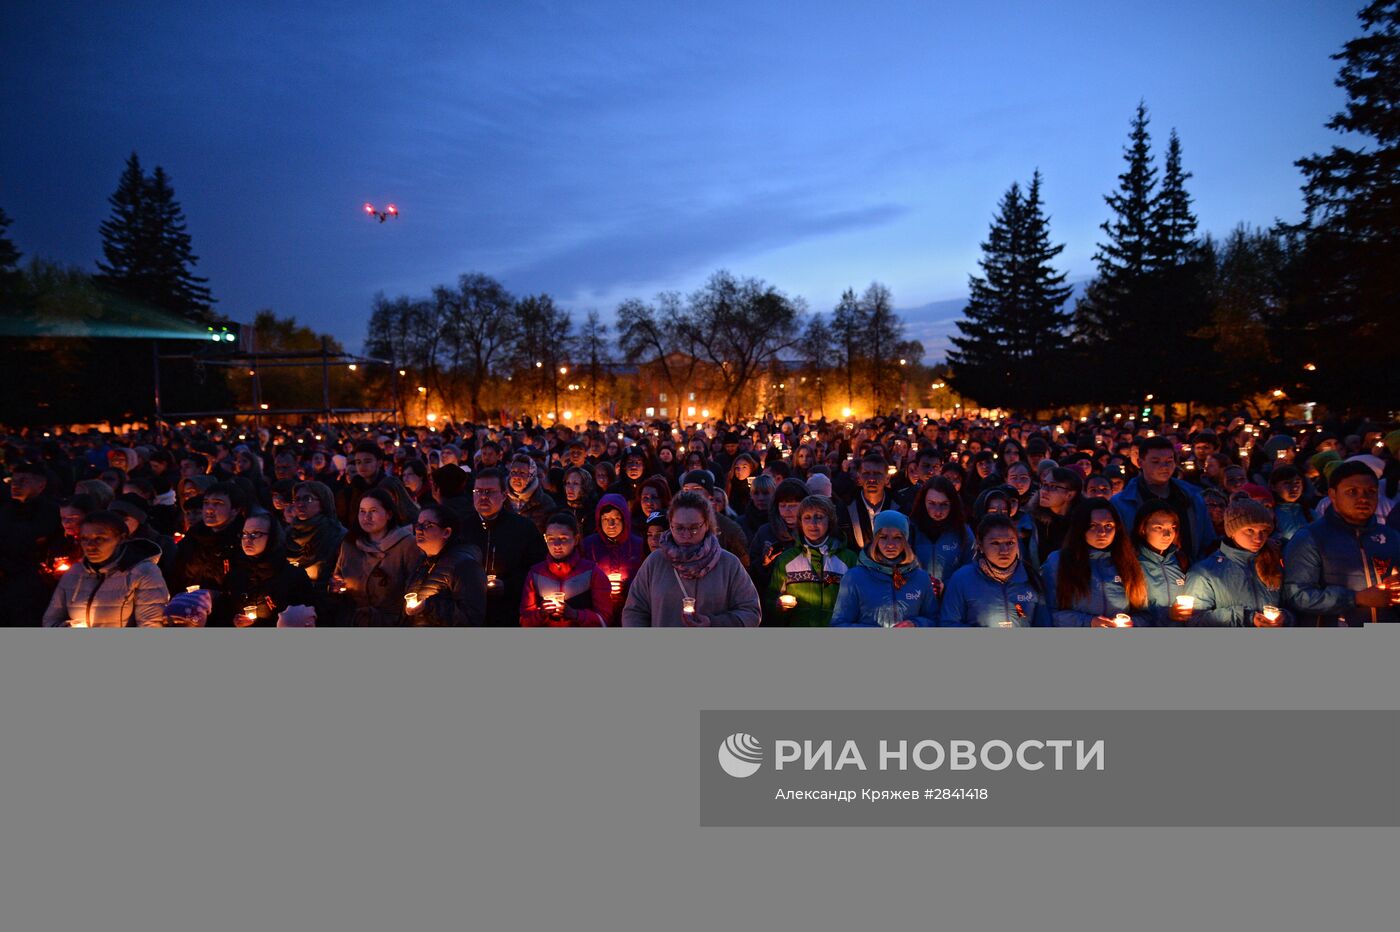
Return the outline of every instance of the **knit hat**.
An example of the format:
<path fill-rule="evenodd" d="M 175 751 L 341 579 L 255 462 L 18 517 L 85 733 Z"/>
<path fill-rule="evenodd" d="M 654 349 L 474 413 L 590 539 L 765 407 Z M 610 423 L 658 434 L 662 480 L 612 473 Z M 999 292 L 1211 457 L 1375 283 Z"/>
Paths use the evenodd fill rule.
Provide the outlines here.
<path fill-rule="evenodd" d="M 1246 527 L 1258 525 L 1274 526 L 1274 518 L 1272 510 L 1252 498 L 1238 497 L 1230 502 L 1225 512 L 1224 527 L 1227 535 L 1232 536 L 1237 531 Z"/>
<path fill-rule="evenodd" d="M 1396 430 L 1386 435 L 1383 439 L 1383 443 L 1389 450 L 1392 456 L 1400 457 L 1400 430 Z"/>
<path fill-rule="evenodd" d="M 124 494 L 111 503 L 108 510 L 133 518 L 140 524 L 145 524 L 148 519 L 148 512 L 134 500 L 139 497 Z"/>
<path fill-rule="evenodd" d="M 908 519 L 902 513 L 890 510 L 877 513 L 874 517 L 872 522 L 873 532 L 877 534 L 883 529 L 893 529 L 898 531 L 907 539 L 909 535 Z"/>
<path fill-rule="evenodd" d="M 192 592 L 181 592 L 172 597 L 164 609 L 167 625 L 179 627 L 204 627 L 212 607 L 212 596 L 209 590 L 199 589 Z"/>
<path fill-rule="evenodd" d="M 1320 452 L 1313 455 L 1309 460 L 1309 465 L 1317 471 L 1326 474 L 1328 464 L 1340 463 L 1341 459 L 1340 455 L 1334 451 L 1329 450 Z"/>

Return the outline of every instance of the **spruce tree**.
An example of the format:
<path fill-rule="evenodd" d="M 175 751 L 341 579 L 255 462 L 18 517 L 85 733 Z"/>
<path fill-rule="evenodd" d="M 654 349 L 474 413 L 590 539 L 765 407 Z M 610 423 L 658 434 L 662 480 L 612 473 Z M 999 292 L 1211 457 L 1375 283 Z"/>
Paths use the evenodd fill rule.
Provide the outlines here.
<path fill-rule="evenodd" d="M 1303 300 L 1325 339 L 1306 341 L 1322 351 L 1307 387 L 1313 398 L 1334 404 L 1380 411 L 1400 395 L 1400 369 L 1393 360 L 1400 340 L 1400 142 L 1400 1 L 1376 0 L 1359 11 L 1364 34 L 1347 42 L 1333 58 L 1342 62 L 1336 83 L 1347 93 L 1346 107 L 1325 124 L 1331 129 L 1366 139 L 1361 145 L 1335 145 L 1327 154 L 1314 154 L 1295 163 L 1304 171 L 1305 221 L 1300 228 L 1306 244 Z"/>
<path fill-rule="evenodd" d="M 0 280 L 8 285 L 17 282 L 19 274 L 19 261 L 23 255 L 5 233 L 14 221 L 0 208 Z"/>
<path fill-rule="evenodd" d="M 1158 269 L 1179 265 L 1192 257 L 1197 221 L 1191 209 L 1191 199 L 1185 188 L 1185 181 L 1193 176 L 1183 169 L 1180 140 L 1174 128 L 1170 134 L 1161 183 L 1151 209 L 1151 237 L 1149 249 L 1149 259 L 1153 268 Z"/>
<path fill-rule="evenodd" d="M 1125 170 L 1118 176 L 1119 188 L 1104 199 L 1114 215 L 1100 226 L 1107 238 L 1096 251 L 1097 275 L 1075 309 L 1075 329 L 1079 347 L 1087 359 L 1111 359 L 1114 365 L 1097 367 L 1102 377 L 1089 390 L 1102 399 L 1123 399 L 1140 396 L 1149 382 L 1140 368 L 1145 353 L 1150 353 L 1154 322 L 1147 311 L 1148 279 L 1155 266 L 1153 251 L 1157 172 L 1152 162 L 1146 105 L 1140 102 L 1131 124 L 1128 146 L 1124 150 Z"/>
<path fill-rule="evenodd" d="M 165 171 L 159 167 L 147 178 L 134 151 L 130 156 L 114 193 L 108 198 L 112 211 L 100 227 L 104 260 L 98 263 L 98 284 L 119 297 L 146 305 L 161 308 L 200 323 L 212 319 L 209 313 L 212 299 L 203 279 L 192 271 L 199 258 L 193 254 L 184 216 Z"/>
<path fill-rule="evenodd" d="M 1067 275 L 1054 269 L 1051 261 L 1063 251 L 1064 245 L 1052 245 L 1041 198 L 1041 175 L 1036 171 L 1025 196 L 1015 182 L 1001 199 L 979 262 L 984 276 L 970 276 L 970 301 L 958 326 L 963 335 L 951 337 L 956 348 L 948 357 L 954 368 L 953 381 L 960 391 L 987 405 L 1025 409 L 1050 403 L 1061 394 L 1056 378 L 1063 370 L 1070 315 L 1062 309 L 1072 289 L 1064 283 Z"/>

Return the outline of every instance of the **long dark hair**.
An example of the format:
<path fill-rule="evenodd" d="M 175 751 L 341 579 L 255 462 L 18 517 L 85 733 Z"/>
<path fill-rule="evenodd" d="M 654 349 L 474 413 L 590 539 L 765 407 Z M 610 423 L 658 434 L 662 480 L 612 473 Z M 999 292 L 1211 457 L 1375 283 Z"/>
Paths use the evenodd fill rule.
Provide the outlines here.
<path fill-rule="evenodd" d="M 947 531 L 955 531 L 960 536 L 967 523 L 961 497 L 950 481 L 940 475 L 930 478 L 916 488 L 911 506 L 911 517 L 916 530 L 931 540 L 936 540 L 939 535 Z M 934 521 L 927 511 L 926 502 L 926 492 L 931 489 L 938 491 L 948 497 L 950 509 L 948 518 L 940 524 Z"/>
<path fill-rule="evenodd" d="M 1106 498 L 1083 499 L 1072 509 L 1065 539 L 1060 551 L 1055 598 L 1060 606 L 1070 606 L 1090 595 L 1091 573 L 1087 534 L 1093 511 L 1104 510 L 1110 514 L 1117 528 L 1110 548 L 1110 555 L 1132 608 L 1141 609 L 1147 605 L 1147 590 L 1145 576 L 1133 547 L 1131 537 L 1115 507 Z"/>

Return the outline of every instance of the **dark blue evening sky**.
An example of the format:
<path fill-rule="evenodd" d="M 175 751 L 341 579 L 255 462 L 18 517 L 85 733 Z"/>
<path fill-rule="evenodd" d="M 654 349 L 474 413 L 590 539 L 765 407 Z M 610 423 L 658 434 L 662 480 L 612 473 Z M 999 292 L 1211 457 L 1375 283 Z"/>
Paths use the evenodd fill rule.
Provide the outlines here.
<path fill-rule="evenodd" d="M 359 345 L 374 292 L 421 294 L 467 270 L 494 274 L 516 293 L 549 291 L 577 313 L 666 289 L 691 290 L 717 267 L 763 278 L 825 311 L 845 287 L 885 281 L 936 358 L 949 325 L 946 300 L 963 294 L 996 202 L 1009 184 L 1040 168 L 1064 265 L 1074 278 L 1087 277 L 1134 106 L 1146 99 L 1159 151 L 1171 126 L 1179 130 L 1202 229 L 1222 235 L 1239 222 L 1262 225 L 1299 215 L 1297 158 L 1335 141 L 1323 124 L 1343 101 L 1331 55 L 1359 31 L 1358 2 L 1120 2 L 732 3 L 7 3 L 1 16 L 0 205 L 15 221 L 9 233 L 25 253 L 91 266 L 101 252 L 97 228 L 128 153 L 170 172 L 220 311 L 243 321 L 266 306 Z M 398 204 L 401 220 L 377 225 L 360 211 L 363 201 Z"/>

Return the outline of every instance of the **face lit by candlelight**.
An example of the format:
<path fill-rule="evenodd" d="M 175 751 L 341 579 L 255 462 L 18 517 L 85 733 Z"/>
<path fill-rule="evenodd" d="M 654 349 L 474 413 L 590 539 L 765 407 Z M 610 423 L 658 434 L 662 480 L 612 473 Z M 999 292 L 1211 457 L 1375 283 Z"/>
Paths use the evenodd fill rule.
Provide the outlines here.
<path fill-rule="evenodd" d="M 546 527 L 544 539 L 551 560 L 558 562 L 567 561 L 572 554 L 578 540 L 573 530 L 564 525 L 551 524 Z"/>
<path fill-rule="evenodd" d="M 79 542 L 86 560 L 94 564 L 101 564 L 111 559 L 123 539 L 123 535 L 105 524 L 85 523 L 80 526 Z"/>
<path fill-rule="evenodd" d="M 607 539 L 615 541 L 621 538 L 623 533 L 624 523 L 621 513 L 615 508 L 605 508 L 599 519 L 599 528 Z"/>

